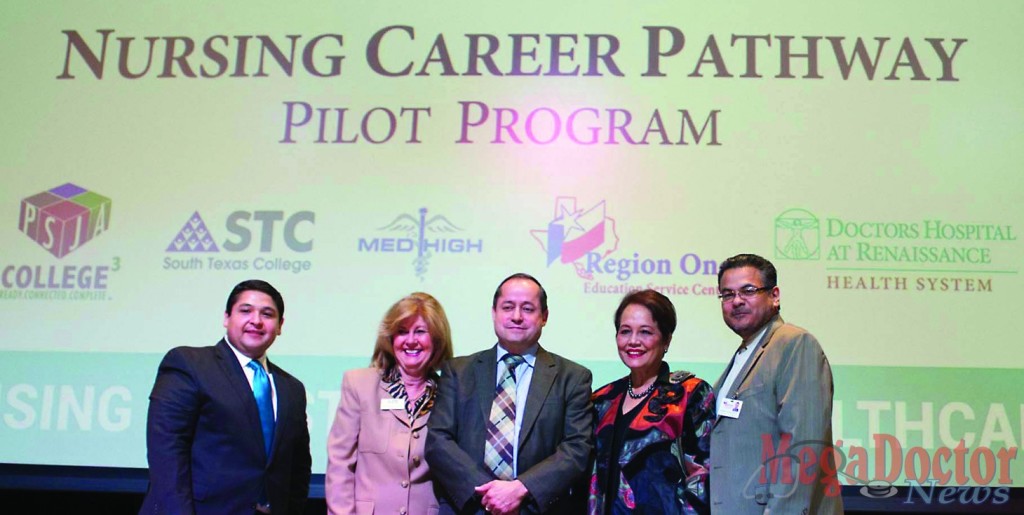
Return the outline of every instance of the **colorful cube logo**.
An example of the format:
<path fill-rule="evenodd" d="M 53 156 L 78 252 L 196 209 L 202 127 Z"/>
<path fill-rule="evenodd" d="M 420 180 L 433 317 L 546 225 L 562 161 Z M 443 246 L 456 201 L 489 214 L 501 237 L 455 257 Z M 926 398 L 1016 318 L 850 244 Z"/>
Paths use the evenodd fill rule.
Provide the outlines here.
<path fill-rule="evenodd" d="M 18 225 L 19 230 L 55 256 L 60 259 L 108 229 L 112 204 L 111 199 L 71 183 L 66 184 L 22 199 Z"/>

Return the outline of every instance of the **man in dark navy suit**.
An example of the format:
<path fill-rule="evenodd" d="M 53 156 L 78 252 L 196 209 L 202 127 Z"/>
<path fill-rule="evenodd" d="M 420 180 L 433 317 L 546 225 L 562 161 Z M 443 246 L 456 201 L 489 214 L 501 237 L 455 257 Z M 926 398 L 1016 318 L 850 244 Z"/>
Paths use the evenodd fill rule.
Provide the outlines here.
<path fill-rule="evenodd" d="M 151 514 L 223 515 L 269 513 L 276 515 L 303 515 L 312 469 L 306 413 L 306 392 L 301 382 L 269 361 L 265 354 L 282 330 L 284 307 L 282 296 L 271 284 L 256 279 L 237 284 L 229 296 L 224 313 L 225 338 L 210 347 L 180 347 L 170 350 L 160 364 L 150 399 L 147 426 L 147 442 L 150 482 L 140 513 Z"/>

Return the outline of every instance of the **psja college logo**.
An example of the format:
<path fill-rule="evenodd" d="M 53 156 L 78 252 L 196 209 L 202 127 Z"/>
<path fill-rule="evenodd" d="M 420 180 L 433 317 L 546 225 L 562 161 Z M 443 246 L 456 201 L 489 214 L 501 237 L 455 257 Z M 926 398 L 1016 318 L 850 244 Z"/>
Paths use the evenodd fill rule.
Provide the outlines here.
<path fill-rule="evenodd" d="M 108 229 L 112 202 L 109 198 L 70 183 L 22 199 L 18 225 L 19 230 L 56 257 L 61 258 L 74 251 Z"/>
<path fill-rule="evenodd" d="M 54 257 L 62 260 L 109 229 L 112 203 L 110 198 L 69 182 L 21 199 L 17 229 Z M 114 257 L 111 262 L 80 264 L 45 264 L 5 263 L 0 270 L 0 298 L 43 300 L 102 300 L 107 298 L 106 293 L 110 273 L 120 269 L 120 258 Z"/>

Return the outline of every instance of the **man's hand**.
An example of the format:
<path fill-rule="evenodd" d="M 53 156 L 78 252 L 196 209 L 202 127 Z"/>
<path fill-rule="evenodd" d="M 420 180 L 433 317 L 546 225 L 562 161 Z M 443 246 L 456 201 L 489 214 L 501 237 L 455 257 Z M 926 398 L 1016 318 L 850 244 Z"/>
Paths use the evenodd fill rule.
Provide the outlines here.
<path fill-rule="evenodd" d="M 485 484 L 475 487 L 475 491 L 482 495 L 481 504 L 486 510 L 494 515 L 517 515 L 522 502 L 529 493 L 526 487 L 519 481 L 493 480 Z"/>

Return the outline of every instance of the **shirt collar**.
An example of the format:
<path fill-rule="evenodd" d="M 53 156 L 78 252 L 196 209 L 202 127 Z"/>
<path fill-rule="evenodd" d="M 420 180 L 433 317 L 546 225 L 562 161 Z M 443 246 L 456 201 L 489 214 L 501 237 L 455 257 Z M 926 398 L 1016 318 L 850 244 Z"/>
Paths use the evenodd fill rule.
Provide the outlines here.
<path fill-rule="evenodd" d="M 752 347 L 755 343 L 760 341 L 770 325 L 771 325 L 771 321 L 770 321 L 764 325 L 748 343 L 741 342 L 741 343 L 737 351 L 738 353 L 742 353 Z"/>
<path fill-rule="evenodd" d="M 229 347 L 235 355 L 240 364 L 243 368 L 247 367 L 248 363 L 253 360 L 253 359 L 241 353 L 230 341 L 225 334 L 224 338 Z M 264 355 L 256 359 L 263 369 L 269 373 L 267 366 L 267 358 L 265 353 Z"/>
<path fill-rule="evenodd" d="M 532 368 L 535 366 L 536 356 L 539 349 L 539 343 L 535 343 L 527 348 L 526 351 L 521 354 L 527 364 Z M 510 353 L 499 344 L 497 344 L 497 350 L 496 363 L 500 362 L 505 355 Z"/>

